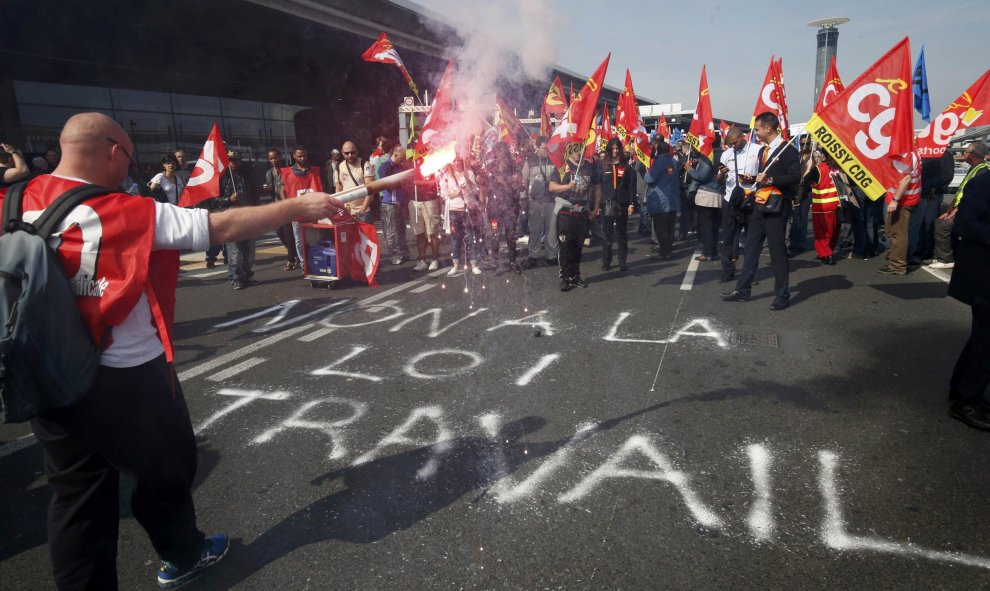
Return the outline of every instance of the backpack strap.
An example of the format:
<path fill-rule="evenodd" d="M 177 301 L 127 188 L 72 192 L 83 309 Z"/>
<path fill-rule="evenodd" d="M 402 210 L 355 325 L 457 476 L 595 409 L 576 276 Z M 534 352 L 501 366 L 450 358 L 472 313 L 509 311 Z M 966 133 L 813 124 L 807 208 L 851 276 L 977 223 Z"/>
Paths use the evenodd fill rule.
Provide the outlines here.
<path fill-rule="evenodd" d="M 25 181 L 11 186 L 8 190 L 3 202 L 2 213 L 2 226 L 0 226 L 0 232 L 9 232 L 15 229 L 24 229 L 19 227 L 20 223 L 21 211 L 23 192 L 28 182 Z M 15 228 L 7 228 L 12 222 L 15 224 Z"/>
<path fill-rule="evenodd" d="M 114 192 L 110 189 L 98 185 L 88 184 L 75 187 L 65 192 L 46 208 L 34 225 L 37 234 L 46 241 L 58 225 L 76 206 L 89 199 Z"/>

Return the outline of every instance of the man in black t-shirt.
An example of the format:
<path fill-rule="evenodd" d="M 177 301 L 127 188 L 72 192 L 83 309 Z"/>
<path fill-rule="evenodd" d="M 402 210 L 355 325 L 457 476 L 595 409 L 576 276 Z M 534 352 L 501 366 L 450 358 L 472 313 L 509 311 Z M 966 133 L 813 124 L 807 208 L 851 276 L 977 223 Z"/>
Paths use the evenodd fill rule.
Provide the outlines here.
<path fill-rule="evenodd" d="M 594 221 L 600 206 L 601 198 L 601 174 L 597 165 L 582 159 L 580 152 L 571 155 L 563 170 L 555 170 L 549 183 L 549 191 L 557 197 L 560 208 L 556 220 L 556 232 L 560 241 L 558 258 L 560 267 L 560 291 L 570 291 L 574 286 L 587 287 L 580 274 L 580 265 L 584 240 L 590 223 Z"/>

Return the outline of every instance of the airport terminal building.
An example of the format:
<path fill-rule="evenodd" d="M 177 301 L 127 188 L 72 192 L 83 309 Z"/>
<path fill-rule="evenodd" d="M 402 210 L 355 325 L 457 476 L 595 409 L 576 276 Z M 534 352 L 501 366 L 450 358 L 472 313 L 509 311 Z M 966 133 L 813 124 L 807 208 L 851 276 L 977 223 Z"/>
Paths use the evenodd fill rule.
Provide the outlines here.
<path fill-rule="evenodd" d="M 447 60 L 446 48 L 458 35 L 436 15 L 405 0 L 176 0 L 166 3 L 125 0 L 6 0 L 0 25 L 0 49 L 5 67 L 0 74 L 0 139 L 39 153 L 56 144 L 61 125 L 71 114 L 85 110 L 101 111 L 115 118 L 135 140 L 138 161 L 157 167 L 161 155 L 179 145 L 196 157 L 215 119 L 226 141 L 248 160 L 262 160 L 269 145 L 288 151 L 299 142 L 308 146 L 315 163 L 325 160 L 330 149 L 352 138 L 363 152 L 370 152 L 373 136 L 398 137 L 397 108 L 411 91 L 395 67 L 362 61 L 361 56 L 381 31 L 389 35 L 421 90 L 435 89 Z M 514 89 L 515 107 L 521 117 L 536 109 L 554 75 L 560 75 L 566 90 L 572 81 L 578 90 L 587 76 L 559 68 L 527 88 Z M 601 97 L 614 107 L 620 90 L 605 86 Z"/>

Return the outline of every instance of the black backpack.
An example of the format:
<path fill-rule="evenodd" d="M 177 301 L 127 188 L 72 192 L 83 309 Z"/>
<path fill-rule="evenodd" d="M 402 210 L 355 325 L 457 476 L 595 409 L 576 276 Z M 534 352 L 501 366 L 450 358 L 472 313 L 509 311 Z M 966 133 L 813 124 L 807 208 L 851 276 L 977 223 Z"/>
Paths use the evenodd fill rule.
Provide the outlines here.
<path fill-rule="evenodd" d="M 101 351 L 94 343 L 77 307 L 73 289 L 47 239 L 74 207 L 85 200 L 112 192 L 107 188 L 94 185 L 83 185 L 69 190 L 49 205 L 34 225 L 22 221 L 22 198 L 26 182 L 10 187 L 3 202 L 2 216 L 3 232 L 0 236 L 0 423 L 13 423 L 28 420 L 46 409 L 66 406 L 80 400 L 91 387 L 100 363 Z"/>

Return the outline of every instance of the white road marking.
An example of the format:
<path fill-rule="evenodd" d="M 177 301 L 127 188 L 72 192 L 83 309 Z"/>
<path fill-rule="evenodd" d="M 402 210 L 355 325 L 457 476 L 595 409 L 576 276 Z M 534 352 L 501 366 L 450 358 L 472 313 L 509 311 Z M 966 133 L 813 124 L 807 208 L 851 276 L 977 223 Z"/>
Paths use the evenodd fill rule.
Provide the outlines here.
<path fill-rule="evenodd" d="M 17 439 L 0 447 L 0 458 L 10 455 L 28 447 L 36 443 L 36 437 L 32 434 L 28 434 Z"/>
<path fill-rule="evenodd" d="M 314 323 L 307 323 L 275 334 L 250 345 L 221 356 L 179 373 L 178 377 L 181 381 L 202 375 L 230 362 L 252 354 L 271 345 L 314 327 Z"/>
<path fill-rule="evenodd" d="M 234 376 L 262 363 L 268 360 L 267 358 L 257 357 L 253 357 L 235 365 L 207 377 L 208 380 L 219 382 Z"/>
<path fill-rule="evenodd" d="M 560 357 L 560 354 L 554 353 L 556 354 L 549 354 L 542 357 L 537 364 L 536 364 L 521 376 L 515 383 L 518 386 L 526 386 L 542 371 L 550 365 Z"/>
<path fill-rule="evenodd" d="M 220 270 L 209 270 L 181 273 L 178 278 L 204 278 L 228 273 L 227 269 L 222 269 Z"/>
<path fill-rule="evenodd" d="M 693 286 L 694 281 L 700 261 L 695 258 L 701 255 L 701 251 L 695 251 L 692 255 L 690 262 L 680 289 L 683 290 L 691 290 Z"/>
<path fill-rule="evenodd" d="M 311 342 L 317 340 L 322 337 L 335 331 L 337 328 L 322 328 L 305 335 L 301 336 L 298 340 L 302 342 Z"/>
<path fill-rule="evenodd" d="M 410 290 L 412 294 L 413 293 L 422 293 L 434 288 L 438 285 L 434 283 L 428 283 L 415 288 Z"/>

